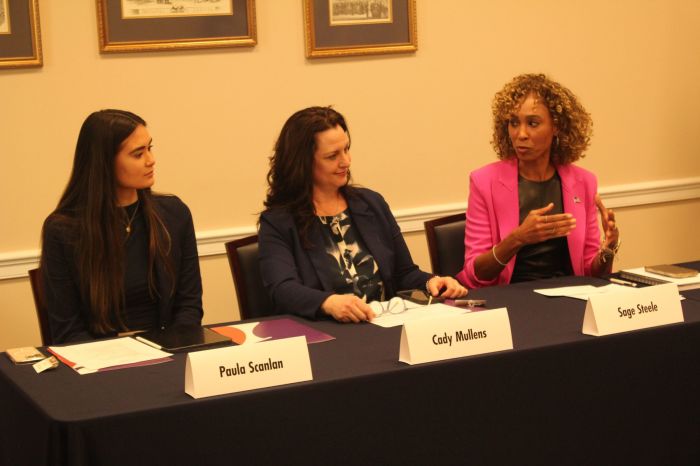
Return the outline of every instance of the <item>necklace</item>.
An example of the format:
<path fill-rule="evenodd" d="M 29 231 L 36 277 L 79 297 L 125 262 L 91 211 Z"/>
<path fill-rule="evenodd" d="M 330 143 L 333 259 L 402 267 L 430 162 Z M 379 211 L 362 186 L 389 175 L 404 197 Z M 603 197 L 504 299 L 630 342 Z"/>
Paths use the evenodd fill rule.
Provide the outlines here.
<path fill-rule="evenodd" d="M 313 201 L 317 216 L 334 216 L 338 214 L 343 201 L 343 197 L 339 192 L 336 198 L 335 197 L 334 203 L 332 208 L 327 208 L 329 203 L 322 206 L 320 202 L 314 200 Z"/>
<path fill-rule="evenodd" d="M 128 220 L 125 230 L 126 230 L 127 236 L 130 234 L 131 230 L 131 226 L 137 212 L 140 204 L 140 200 L 138 201 L 137 202 L 136 207 L 130 219 L 127 216 Z M 126 214 L 126 210 L 125 208 L 125 212 Z"/>

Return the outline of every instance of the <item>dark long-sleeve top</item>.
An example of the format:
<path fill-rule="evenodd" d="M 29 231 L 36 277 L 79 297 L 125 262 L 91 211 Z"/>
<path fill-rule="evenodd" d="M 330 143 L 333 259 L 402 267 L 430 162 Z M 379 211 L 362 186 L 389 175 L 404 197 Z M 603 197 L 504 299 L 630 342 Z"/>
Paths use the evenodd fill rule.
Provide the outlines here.
<path fill-rule="evenodd" d="M 304 249 L 291 212 L 281 209 L 272 208 L 263 212 L 260 217 L 259 240 L 259 256 L 262 279 L 272 301 L 275 312 L 281 314 L 294 314 L 309 318 L 321 317 L 320 305 L 335 292 L 324 273 L 319 273 L 327 262 L 320 222 L 316 222 L 309 231 L 310 249 Z M 424 287 L 426 282 L 432 275 L 420 270 L 413 261 L 400 229 L 385 200 L 380 194 L 365 188 L 346 188 L 346 198 L 353 223 L 376 262 L 385 288 L 385 299 L 391 298 L 400 290 Z"/>
<path fill-rule="evenodd" d="M 187 206 L 177 196 L 152 195 L 154 207 L 161 218 L 171 237 L 170 257 L 175 279 L 174 291 L 165 271 L 164 264 L 156 259 L 157 314 L 154 319 L 154 324 L 162 328 L 175 324 L 200 324 L 203 315 L 202 304 L 202 288 L 198 255 L 192 216 Z M 96 335 L 90 331 L 90 319 L 89 304 L 84 301 L 80 293 L 74 241 L 70 240 L 76 235 L 61 222 L 50 216 L 45 222 L 42 255 L 42 275 L 44 291 L 48 309 L 50 331 L 54 343 L 82 341 L 99 338 L 108 335 Z M 126 303 L 130 302 L 130 296 L 125 296 Z"/>

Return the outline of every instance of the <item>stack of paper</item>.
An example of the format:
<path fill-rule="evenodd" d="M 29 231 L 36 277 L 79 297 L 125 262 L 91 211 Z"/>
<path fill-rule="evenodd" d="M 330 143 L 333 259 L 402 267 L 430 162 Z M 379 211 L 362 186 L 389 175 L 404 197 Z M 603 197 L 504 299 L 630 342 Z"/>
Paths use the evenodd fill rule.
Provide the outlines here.
<path fill-rule="evenodd" d="M 171 354 L 154 348 L 128 337 L 64 346 L 52 346 L 47 349 L 63 362 L 81 375 L 103 371 L 119 369 L 130 367 L 155 364 L 170 361 Z"/>

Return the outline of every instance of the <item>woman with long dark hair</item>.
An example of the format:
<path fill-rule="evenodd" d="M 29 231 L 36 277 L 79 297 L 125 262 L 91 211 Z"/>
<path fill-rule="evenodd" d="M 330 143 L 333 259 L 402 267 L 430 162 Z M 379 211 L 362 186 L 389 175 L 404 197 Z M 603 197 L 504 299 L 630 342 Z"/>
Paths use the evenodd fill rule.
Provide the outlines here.
<path fill-rule="evenodd" d="M 193 223 L 189 209 L 178 197 L 152 194 L 155 161 L 152 151 L 152 141 L 144 120 L 131 112 L 119 110 L 103 110 L 90 114 L 81 127 L 69 182 L 56 208 L 45 221 L 42 233 L 41 271 L 48 308 L 51 335 L 55 343 L 88 340 L 130 331 L 165 327 L 175 324 L 200 324 L 203 313 L 201 302 L 202 289 Z"/>
<path fill-rule="evenodd" d="M 329 107 L 311 107 L 295 113 L 287 120 L 278 138 L 267 178 L 269 186 L 264 212 L 260 216 L 259 242 L 261 273 L 276 312 L 297 314 L 309 318 L 330 316 L 341 322 L 358 322 L 370 320 L 375 316 L 367 302 L 389 300 L 400 290 L 421 288 L 436 296 L 451 298 L 464 296 L 468 291 L 451 277 L 439 277 L 423 272 L 414 264 L 396 221 L 383 197 L 372 190 L 352 186 L 350 172 L 350 137 L 346 121 L 340 113 Z"/>

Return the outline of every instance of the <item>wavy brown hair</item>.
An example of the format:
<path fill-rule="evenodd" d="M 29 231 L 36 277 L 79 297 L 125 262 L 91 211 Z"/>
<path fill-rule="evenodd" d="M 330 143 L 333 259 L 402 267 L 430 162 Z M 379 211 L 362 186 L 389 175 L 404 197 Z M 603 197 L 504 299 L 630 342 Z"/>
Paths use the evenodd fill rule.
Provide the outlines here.
<path fill-rule="evenodd" d="M 528 95 L 532 94 L 544 105 L 548 108 L 553 124 L 558 130 L 556 140 L 552 142 L 551 159 L 554 164 L 566 164 L 571 163 L 585 156 L 585 151 L 589 145 L 592 132 L 592 120 L 590 115 L 571 91 L 559 83 L 552 80 L 543 74 L 523 74 L 516 77 L 501 90 L 495 94 L 492 105 L 493 121 L 493 138 L 491 143 L 500 159 L 505 160 L 515 156 L 515 152 L 510 139 L 508 129 L 509 121 L 513 112 L 517 110 Z"/>
<path fill-rule="evenodd" d="M 117 184 L 115 170 L 115 159 L 123 143 L 139 125 L 147 126 L 142 118 L 130 112 L 110 109 L 95 112 L 88 116 L 81 127 L 76 147 L 71 176 L 57 206 L 45 223 L 41 238 L 45 238 L 46 225 L 50 225 L 62 233 L 63 238 L 75 246 L 75 261 L 81 298 L 91 316 L 89 327 L 92 333 L 102 335 L 122 330 L 128 330 L 123 319 L 124 303 L 125 210 L 117 205 Z M 174 272 L 169 256 L 171 244 L 171 237 L 155 207 L 150 189 L 138 190 L 139 206 L 143 213 L 148 230 L 148 280 L 151 296 L 157 295 L 155 265 L 156 259 L 161 260 L 174 292 Z M 41 266 L 45 275 L 50 274 L 42 252 Z"/>
<path fill-rule="evenodd" d="M 268 189 L 264 204 L 267 209 L 281 208 L 288 211 L 292 214 L 303 244 L 308 248 L 312 246 L 308 240 L 308 233 L 315 219 L 315 211 L 313 203 L 313 164 L 316 147 L 315 134 L 340 126 L 350 136 L 345 119 L 341 114 L 332 108 L 315 106 L 298 111 L 288 118 L 281 131 L 274 148 L 274 152 L 270 159 L 270 168 L 267 175 Z M 341 191 L 346 195 L 350 194 L 350 174 L 348 174 L 348 183 Z"/>

